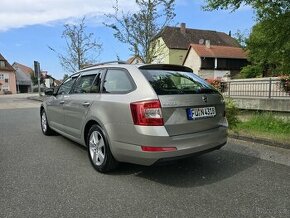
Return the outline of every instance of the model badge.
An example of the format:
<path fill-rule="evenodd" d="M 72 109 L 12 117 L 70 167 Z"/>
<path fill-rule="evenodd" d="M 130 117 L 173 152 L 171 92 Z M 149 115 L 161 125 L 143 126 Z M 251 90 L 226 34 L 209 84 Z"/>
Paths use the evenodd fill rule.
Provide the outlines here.
<path fill-rule="evenodd" d="M 205 96 L 202 96 L 202 100 L 206 103 L 207 103 L 207 99 L 208 101 L 207 96 L 203 95 Z"/>

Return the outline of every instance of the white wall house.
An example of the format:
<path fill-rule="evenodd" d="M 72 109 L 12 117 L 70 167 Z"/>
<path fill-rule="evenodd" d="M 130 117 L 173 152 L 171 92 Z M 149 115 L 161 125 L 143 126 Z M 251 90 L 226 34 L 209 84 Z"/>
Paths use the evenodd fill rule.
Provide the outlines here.
<path fill-rule="evenodd" d="M 191 44 L 188 50 L 184 60 L 183 65 L 193 69 L 194 72 L 200 76 L 206 79 L 221 79 L 225 77 L 231 76 L 232 77 L 238 74 L 243 66 L 247 65 L 246 52 L 242 48 L 236 47 L 223 46 L 211 45 L 207 39 L 205 45 L 201 44 Z"/>

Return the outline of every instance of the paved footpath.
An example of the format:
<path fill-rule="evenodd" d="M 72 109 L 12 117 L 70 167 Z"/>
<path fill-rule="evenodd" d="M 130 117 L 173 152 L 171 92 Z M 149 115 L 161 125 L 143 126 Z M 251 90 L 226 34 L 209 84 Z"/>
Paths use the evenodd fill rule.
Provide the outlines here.
<path fill-rule="evenodd" d="M 34 93 L 32 94 L 22 94 L 4 95 L 0 95 L 0 109 L 7 109 L 32 108 L 39 107 L 41 103 L 37 101 L 29 100 L 26 98 L 30 97 L 39 95 Z"/>

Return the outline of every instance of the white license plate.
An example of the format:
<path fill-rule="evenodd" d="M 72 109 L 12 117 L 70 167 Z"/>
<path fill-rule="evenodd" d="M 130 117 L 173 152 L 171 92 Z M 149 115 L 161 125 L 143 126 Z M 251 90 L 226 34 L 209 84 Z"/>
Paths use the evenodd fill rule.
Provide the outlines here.
<path fill-rule="evenodd" d="M 189 108 L 185 111 L 187 111 L 187 116 L 188 120 L 192 120 L 206 118 L 213 117 L 217 114 L 216 113 L 215 107 L 204 107 L 200 108 Z"/>

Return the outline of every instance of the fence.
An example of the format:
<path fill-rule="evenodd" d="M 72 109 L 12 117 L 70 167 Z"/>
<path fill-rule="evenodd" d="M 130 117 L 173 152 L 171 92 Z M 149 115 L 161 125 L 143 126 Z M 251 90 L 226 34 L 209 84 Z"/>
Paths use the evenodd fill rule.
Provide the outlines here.
<path fill-rule="evenodd" d="M 221 90 L 224 95 L 230 97 L 246 97 L 267 98 L 289 98 L 290 100 L 290 90 L 285 90 L 285 88 L 278 77 L 271 77 L 269 78 L 265 78 L 245 79 L 239 79 L 227 81 L 221 83 Z"/>

